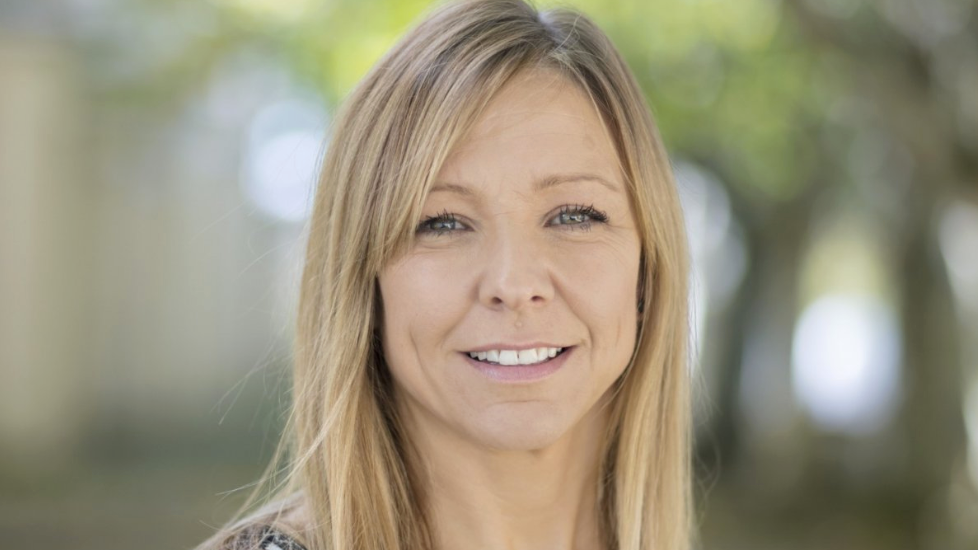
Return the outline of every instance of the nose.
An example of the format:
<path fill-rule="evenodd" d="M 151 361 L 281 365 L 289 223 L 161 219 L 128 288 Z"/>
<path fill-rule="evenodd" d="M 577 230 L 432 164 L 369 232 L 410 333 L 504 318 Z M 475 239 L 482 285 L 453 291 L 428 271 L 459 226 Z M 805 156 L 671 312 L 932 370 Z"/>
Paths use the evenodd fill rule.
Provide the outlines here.
<path fill-rule="evenodd" d="M 516 231 L 509 231 L 505 234 L 497 234 L 485 251 L 483 259 L 483 274 L 479 283 L 479 301 L 491 309 L 507 309 L 518 311 L 531 307 L 542 305 L 552 300 L 554 295 L 554 287 L 547 261 L 546 243 L 534 241 L 531 237 Z"/>

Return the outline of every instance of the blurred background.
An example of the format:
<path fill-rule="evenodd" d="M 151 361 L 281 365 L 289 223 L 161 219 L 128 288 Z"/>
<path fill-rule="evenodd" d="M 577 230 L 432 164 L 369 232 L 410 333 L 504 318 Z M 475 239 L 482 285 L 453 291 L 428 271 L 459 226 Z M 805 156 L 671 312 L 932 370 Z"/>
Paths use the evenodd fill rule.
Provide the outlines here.
<path fill-rule="evenodd" d="M 334 109 L 371 65 L 430 3 L 410 0 L 0 0 L 0 540 L 5 548 L 189 549 L 229 517 L 270 458 L 287 405 L 284 388 L 307 203 Z M 978 548 L 978 9 L 974 0 L 581 0 L 568 2 L 594 17 L 621 49 L 644 87 L 674 161 L 686 211 L 695 270 L 697 491 L 704 550 L 961 550 Z"/>

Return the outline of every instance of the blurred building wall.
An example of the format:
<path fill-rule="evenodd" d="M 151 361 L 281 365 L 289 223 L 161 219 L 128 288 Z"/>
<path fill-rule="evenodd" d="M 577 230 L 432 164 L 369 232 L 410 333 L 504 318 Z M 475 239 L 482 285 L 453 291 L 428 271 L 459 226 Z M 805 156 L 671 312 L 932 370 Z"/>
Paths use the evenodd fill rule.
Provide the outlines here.
<path fill-rule="evenodd" d="M 0 457 L 27 472 L 56 468 L 70 460 L 91 410 L 89 383 L 93 359 L 89 329 L 93 304 L 85 298 L 92 278 L 91 183 L 79 140 L 85 112 L 73 53 L 59 43 L 35 37 L 0 36 L 0 265 L 0 419 Z"/>
<path fill-rule="evenodd" d="M 215 431 L 242 393 L 276 393 L 281 371 L 267 368 L 288 363 L 292 291 L 301 250 L 300 228 L 265 217 L 242 195 L 239 180 L 242 140 L 253 112 L 278 91 L 254 92 L 258 104 L 245 107 L 240 117 L 215 118 L 197 102 L 158 111 L 124 99 L 108 103 L 92 88 L 99 86 L 77 48 L 40 33 L 0 33 L 0 402 L 0 472 L 22 477 L 70 467 L 85 449 L 121 439 L 186 441 Z M 220 428 L 225 434 L 237 433 L 233 422 Z M 111 454 L 119 451 L 111 446 L 99 452 Z"/>

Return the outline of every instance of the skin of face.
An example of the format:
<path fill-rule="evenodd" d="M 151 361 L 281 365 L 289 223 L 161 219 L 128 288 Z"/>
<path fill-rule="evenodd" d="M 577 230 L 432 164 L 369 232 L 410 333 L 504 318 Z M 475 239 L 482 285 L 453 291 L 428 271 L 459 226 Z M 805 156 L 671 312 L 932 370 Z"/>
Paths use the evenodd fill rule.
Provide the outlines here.
<path fill-rule="evenodd" d="M 568 453 L 581 452 L 558 442 L 589 439 L 582 432 L 595 433 L 599 403 L 626 368 L 636 341 L 640 240 L 615 149 L 606 129 L 585 92 L 553 71 L 536 70 L 519 75 L 502 89 L 444 163 L 425 202 L 415 246 L 385 268 L 378 279 L 383 306 L 382 341 L 385 358 L 392 375 L 397 406 L 407 425 L 425 433 L 421 439 L 441 453 L 478 449 L 489 452 L 537 452 L 556 446 Z M 561 368 L 541 380 L 515 383 L 495 381 L 472 366 L 465 356 L 467 351 L 497 343 L 517 346 L 533 343 L 572 348 Z"/>

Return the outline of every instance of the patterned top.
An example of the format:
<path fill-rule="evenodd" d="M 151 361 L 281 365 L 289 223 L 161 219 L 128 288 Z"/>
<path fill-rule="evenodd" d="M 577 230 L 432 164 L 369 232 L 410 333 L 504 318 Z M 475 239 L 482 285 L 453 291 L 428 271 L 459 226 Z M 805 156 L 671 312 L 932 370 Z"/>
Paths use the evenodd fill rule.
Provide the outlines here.
<path fill-rule="evenodd" d="M 263 536 L 259 545 L 260 550 L 306 550 L 305 547 L 289 536 L 270 527 L 263 528 Z"/>
<path fill-rule="evenodd" d="M 234 537 L 225 545 L 225 550 L 307 550 L 304 546 L 290 536 L 270 526 L 257 526 L 245 530 Z"/>

